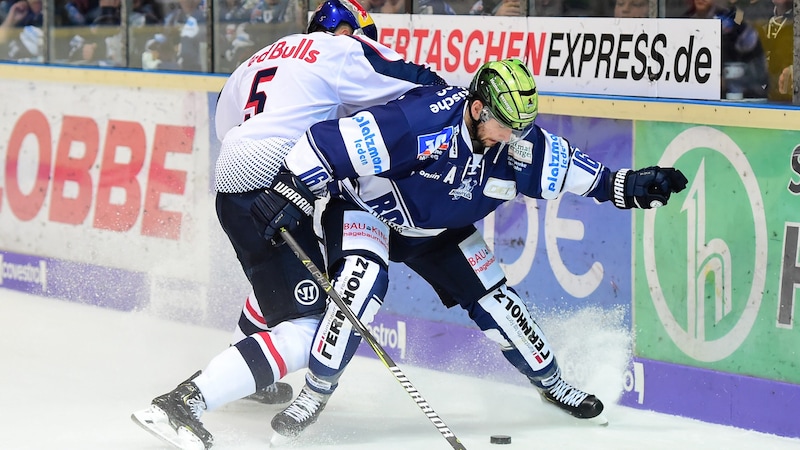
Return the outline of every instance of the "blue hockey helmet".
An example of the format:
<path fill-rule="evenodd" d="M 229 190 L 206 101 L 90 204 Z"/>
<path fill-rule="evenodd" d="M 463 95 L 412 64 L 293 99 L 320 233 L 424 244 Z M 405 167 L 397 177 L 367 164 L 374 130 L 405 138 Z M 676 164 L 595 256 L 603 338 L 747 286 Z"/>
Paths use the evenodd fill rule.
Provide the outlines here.
<path fill-rule="evenodd" d="M 327 0 L 319 5 L 313 14 L 309 22 L 307 29 L 307 33 L 322 31 L 327 31 L 332 32 L 344 22 L 353 28 L 355 34 L 362 34 L 373 40 L 377 40 L 377 29 L 371 16 L 362 5 L 353 0 Z"/>

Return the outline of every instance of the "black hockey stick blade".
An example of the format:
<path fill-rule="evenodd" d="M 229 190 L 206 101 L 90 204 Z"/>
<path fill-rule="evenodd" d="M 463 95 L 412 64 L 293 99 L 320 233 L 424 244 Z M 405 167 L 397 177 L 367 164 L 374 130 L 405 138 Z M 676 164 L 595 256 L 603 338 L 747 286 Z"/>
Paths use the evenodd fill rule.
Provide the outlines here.
<path fill-rule="evenodd" d="M 307 269 L 318 284 L 327 294 L 349 321 L 354 328 L 371 347 L 376 354 L 417 405 L 452 447 L 455 450 L 466 450 L 466 448 L 417 390 L 368 329 L 341 298 L 326 277 L 311 260 L 287 230 L 281 228 L 281 236 L 296 256 Z"/>

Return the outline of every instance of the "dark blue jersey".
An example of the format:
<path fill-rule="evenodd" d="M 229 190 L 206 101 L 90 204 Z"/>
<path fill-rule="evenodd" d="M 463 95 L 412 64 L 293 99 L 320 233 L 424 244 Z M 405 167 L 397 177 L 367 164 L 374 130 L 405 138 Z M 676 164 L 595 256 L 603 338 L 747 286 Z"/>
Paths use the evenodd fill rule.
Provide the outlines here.
<path fill-rule="evenodd" d="M 571 148 L 566 140 L 532 124 L 524 138 L 508 144 L 502 143 L 487 149 L 483 155 L 474 154 L 464 118 L 469 93 L 465 88 L 428 86 L 413 89 L 400 98 L 385 105 L 368 108 L 346 118 L 321 122 L 311 127 L 286 157 L 286 165 L 317 193 L 329 191 L 359 204 L 405 235 L 416 236 L 436 234 L 446 228 L 463 227 L 482 219 L 504 202 L 512 199 L 519 193 L 533 198 L 554 199 L 566 191 L 607 201 L 608 169 L 577 149 Z"/>

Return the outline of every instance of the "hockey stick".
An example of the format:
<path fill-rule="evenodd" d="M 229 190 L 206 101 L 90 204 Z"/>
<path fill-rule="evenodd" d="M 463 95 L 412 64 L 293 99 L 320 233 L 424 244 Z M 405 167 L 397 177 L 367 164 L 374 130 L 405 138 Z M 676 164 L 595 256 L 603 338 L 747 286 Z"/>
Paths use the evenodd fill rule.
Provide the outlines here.
<path fill-rule="evenodd" d="M 308 270 L 316 281 L 351 323 L 356 331 L 366 340 L 380 359 L 441 434 L 455 450 L 466 450 L 466 448 L 421 395 L 402 371 L 395 363 L 367 328 L 341 298 L 324 275 L 311 260 L 287 230 L 281 228 L 281 236 L 296 256 Z"/>

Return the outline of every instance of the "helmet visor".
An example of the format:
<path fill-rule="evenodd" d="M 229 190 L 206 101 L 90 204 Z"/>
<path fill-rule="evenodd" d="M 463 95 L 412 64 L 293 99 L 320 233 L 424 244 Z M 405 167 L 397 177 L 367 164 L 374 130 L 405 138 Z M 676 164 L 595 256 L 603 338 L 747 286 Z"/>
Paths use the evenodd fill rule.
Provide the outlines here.
<path fill-rule="evenodd" d="M 481 112 L 481 122 L 485 122 L 492 119 L 498 122 L 501 127 L 511 130 L 511 137 L 510 141 L 513 141 L 523 139 L 528 133 L 530 129 L 530 123 L 519 128 L 512 125 L 498 118 L 488 107 L 484 106 Z"/>

